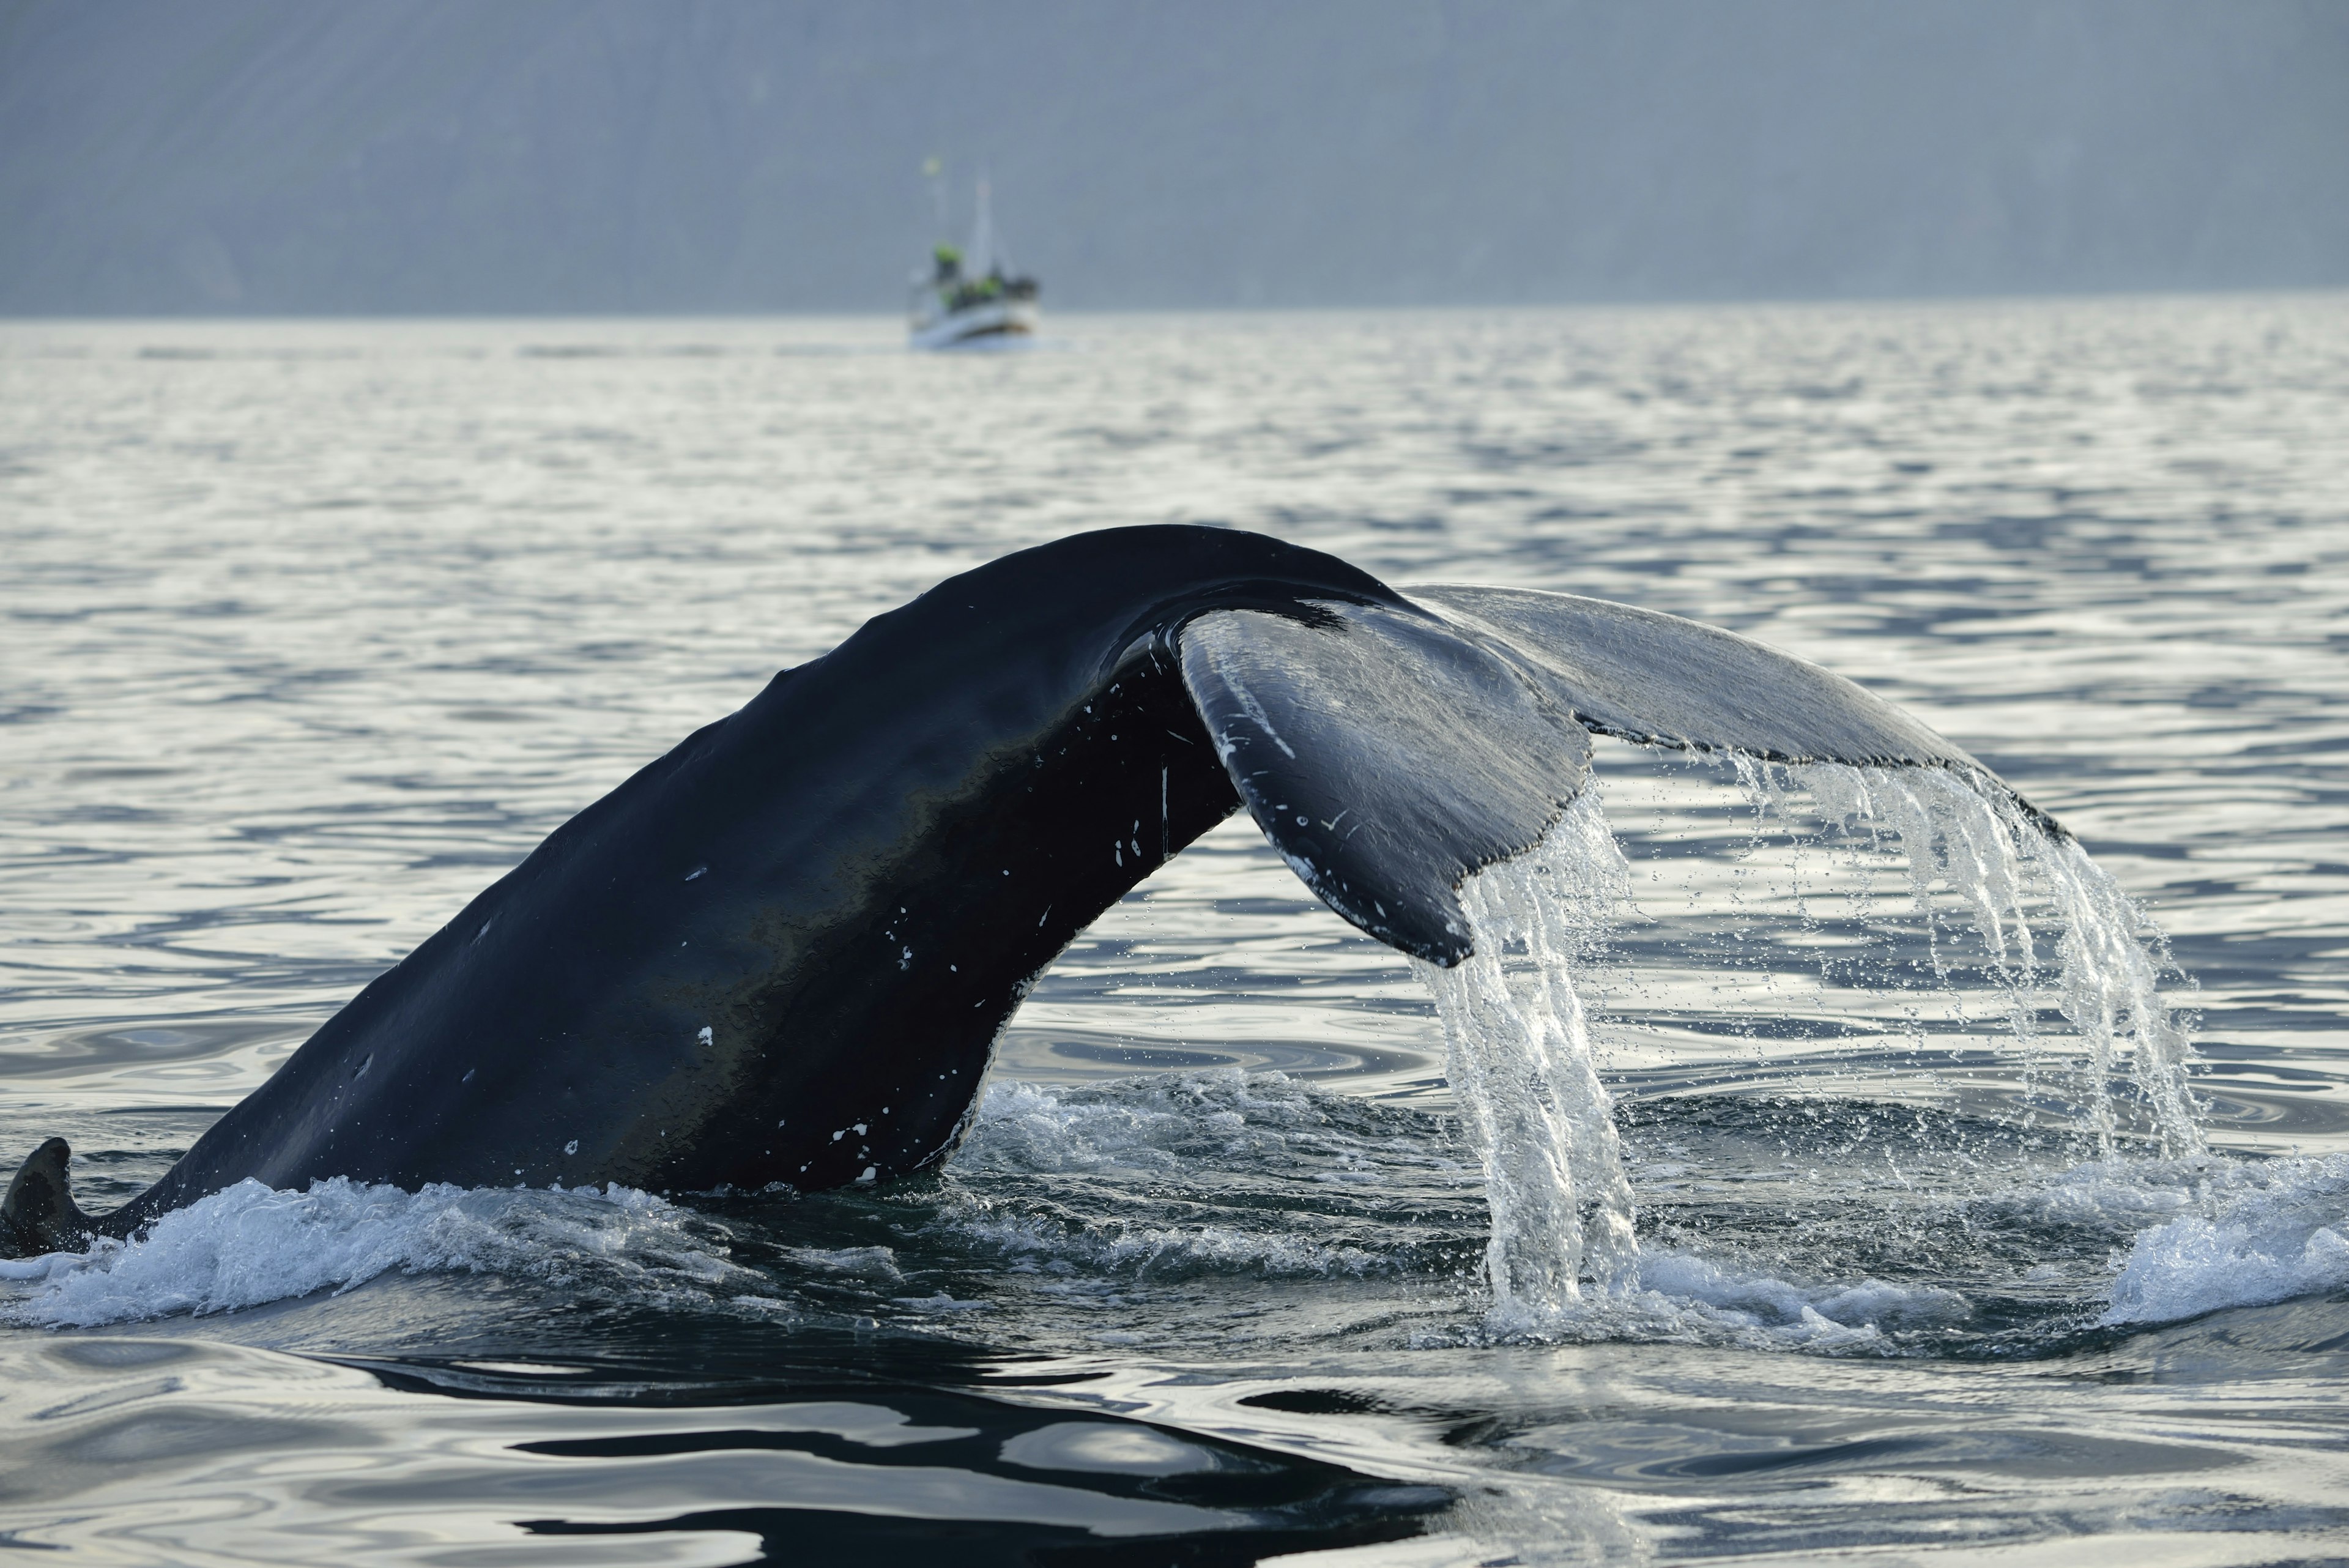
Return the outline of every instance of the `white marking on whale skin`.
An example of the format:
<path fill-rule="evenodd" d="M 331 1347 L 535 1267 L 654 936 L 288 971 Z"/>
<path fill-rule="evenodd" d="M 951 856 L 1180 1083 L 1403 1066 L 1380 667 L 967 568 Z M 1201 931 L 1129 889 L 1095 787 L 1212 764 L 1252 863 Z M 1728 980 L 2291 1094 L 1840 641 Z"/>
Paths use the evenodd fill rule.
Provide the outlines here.
<path fill-rule="evenodd" d="M 899 964 L 901 971 L 910 970 L 910 961 L 913 955 L 911 947 L 905 947 L 902 950 Z"/>
<path fill-rule="evenodd" d="M 876 1167 L 867 1166 L 855 1179 L 860 1184 L 869 1184 L 874 1181 L 877 1176 Z"/>
<path fill-rule="evenodd" d="M 1299 755 L 1278 732 L 1260 703 L 1253 693 L 1227 674 L 1224 674 L 1226 687 L 1236 698 L 1250 720 L 1292 761 Z"/>
<path fill-rule="evenodd" d="M 683 878 L 687 882 L 690 882 L 705 875 L 709 868 L 707 865 L 698 866 Z"/>
<path fill-rule="evenodd" d="M 714 1031 L 711 1026 L 706 1025 L 699 1030 L 697 1037 L 699 1044 L 706 1047 L 714 1045 Z"/>
<path fill-rule="evenodd" d="M 834 1131 L 832 1135 L 831 1141 L 840 1141 L 844 1136 L 844 1130 Z"/>
<path fill-rule="evenodd" d="M 854 1129 L 860 1137 L 866 1136 L 868 1129 L 868 1124 L 860 1123 L 854 1126 Z"/>
<path fill-rule="evenodd" d="M 577 1139 L 574 1139 L 567 1142 L 564 1148 L 564 1153 L 567 1156 L 575 1156 L 578 1150 L 579 1143 Z"/>
<path fill-rule="evenodd" d="M 477 1069 L 469 1069 L 460 1079 L 460 1084 L 470 1083 L 476 1075 Z"/>
<path fill-rule="evenodd" d="M 473 940 L 477 943 L 486 936 L 493 924 L 495 916 L 483 922 Z"/>

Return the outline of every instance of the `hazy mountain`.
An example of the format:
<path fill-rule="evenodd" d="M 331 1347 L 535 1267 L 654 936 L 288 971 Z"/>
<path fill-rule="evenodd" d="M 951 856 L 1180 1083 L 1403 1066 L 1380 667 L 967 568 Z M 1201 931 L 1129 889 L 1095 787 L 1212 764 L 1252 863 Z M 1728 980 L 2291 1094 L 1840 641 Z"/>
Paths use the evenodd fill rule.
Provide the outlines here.
<path fill-rule="evenodd" d="M 1289 305 L 2349 285 L 2349 6 L 2335 0 L 1643 0 L 1605 4 L 1351 1 L 558 0 L 24 0 L 0 5 L 0 311 L 694 311 L 892 307 L 932 230 L 922 160 L 946 158 L 961 228 L 978 168 L 992 170 L 999 223 L 1055 306 Z"/>

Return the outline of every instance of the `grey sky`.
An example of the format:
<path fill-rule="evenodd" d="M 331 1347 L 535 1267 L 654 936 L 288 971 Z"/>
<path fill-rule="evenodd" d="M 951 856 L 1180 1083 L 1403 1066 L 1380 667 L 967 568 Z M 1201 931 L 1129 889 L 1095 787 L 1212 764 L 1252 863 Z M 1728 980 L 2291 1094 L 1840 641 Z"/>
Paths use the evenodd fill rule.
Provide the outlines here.
<path fill-rule="evenodd" d="M 2349 5 L 2336 0 L 1655 0 L 1603 4 L 1269 0 L 774 3 L 770 0 L 22 0 L 0 5 L 0 312 L 719 311 L 894 308 L 930 230 L 922 159 L 947 160 L 961 225 L 975 170 L 988 167 L 1013 254 L 1060 306 L 1406 304 L 2328 286 L 2349 285 Z"/>

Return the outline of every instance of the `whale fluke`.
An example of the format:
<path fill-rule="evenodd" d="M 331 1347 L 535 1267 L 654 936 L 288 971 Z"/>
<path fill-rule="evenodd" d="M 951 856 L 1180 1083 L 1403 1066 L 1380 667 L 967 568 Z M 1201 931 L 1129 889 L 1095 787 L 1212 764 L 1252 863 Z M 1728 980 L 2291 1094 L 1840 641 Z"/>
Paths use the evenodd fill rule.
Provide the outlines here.
<path fill-rule="evenodd" d="M 1774 761 L 1981 767 L 1975 760 L 1903 711 L 1843 677 L 1724 629 L 1653 610 L 1556 592 L 1475 586 L 1413 586 L 1408 597 L 1435 610 L 1462 634 L 1504 644 L 1556 677 L 1579 721 L 1598 732 L 1637 742 L 1688 749 L 1736 751 Z"/>
<path fill-rule="evenodd" d="M 1464 585 L 1412 587 L 1410 596 L 1470 636 L 1505 645 L 1550 672 L 1577 720 L 1595 733 L 1675 749 L 1743 753 L 1764 761 L 1945 768 L 1963 773 L 2005 794 L 2041 827 L 2062 840 L 2071 835 L 1976 759 L 1899 708 L 1843 677 L 1723 628 L 1637 607 L 1556 592 Z"/>
<path fill-rule="evenodd" d="M 331 1019 L 140 1199 L 93 1220 L 68 1196 L 64 1143 L 44 1143 L 9 1189 L 0 1248 L 45 1249 L 114 1235 L 249 1177 L 283 1189 L 333 1176 L 404 1186 L 617 1182 L 663 1192 L 786 1186 L 802 1192 L 900 1177 L 937 1165 L 959 1140 L 1000 1033 L 1038 975 L 1081 930 L 1166 859 L 1244 805 L 1299 876 L 1339 914 L 1385 943 L 1445 967 L 1472 950 L 1457 893 L 1468 875 L 1533 848 L 1588 782 L 1593 734 L 1771 759 L 1988 770 L 1915 720 L 1837 676 L 1716 628 L 1598 600 L 1519 589 L 1443 587 L 1398 591 L 1337 558 L 1238 530 L 1159 525 L 1078 535 L 967 571 L 863 628 L 591 804 Z"/>
<path fill-rule="evenodd" d="M 1180 636 L 1183 677 L 1236 789 L 1272 844 L 1322 901 L 1369 935 L 1417 957 L 1449 967 L 1471 951 L 1467 923 L 1454 895 L 1467 874 L 1534 846 L 1581 788 L 1589 773 L 1590 738 L 1547 673 L 1421 612 L 1378 606 L 1332 606 L 1311 618 L 1222 610 L 1192 620 Z"/>

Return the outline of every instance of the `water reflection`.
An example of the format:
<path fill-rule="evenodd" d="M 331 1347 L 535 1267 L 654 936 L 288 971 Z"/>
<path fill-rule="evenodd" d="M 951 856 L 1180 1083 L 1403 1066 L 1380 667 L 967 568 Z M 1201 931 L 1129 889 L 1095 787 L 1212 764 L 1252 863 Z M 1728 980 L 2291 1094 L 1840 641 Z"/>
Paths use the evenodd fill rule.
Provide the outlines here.
<path fill-rule="evenodd" d="M 759 1550 L 947 1553 L 957 1561 L 1133 1561 L 1133 1551 L 1240 1563 L 1299 1544 L 1361 1544 L 1411 1536 L 1451 1499 L 1443 1488 L 1383 1484 L 1331 1463 L 1115 1417 L 1030 1406 L 969 1386 L 993 1369 L 1016 1388 L 1019 1374 L 960 1357 L 841 1345 L 857 1372 L 844 1380 L 803 1342 L 776 1366 L 682 1367 L 673 1336 L 644 1364 L 407 1360 L 333 1365 L 198 1342 L 105 1338 L 13 1349 L 9 1381 L 54 1397 L 13 1428 L 0 1515 L 72 1511 L 46 1533 L 57 1543 L 105 1552 L 165 1552 L 193 1542 L 203 1558 L 312 1561 L 322 1539 L 366 1561 L 450 1561 L 438 1550 L 462 1542 L 511 1561 L 740 1561 Z M 599 1555 L 547 1537 L 671 1537 Z"/>

